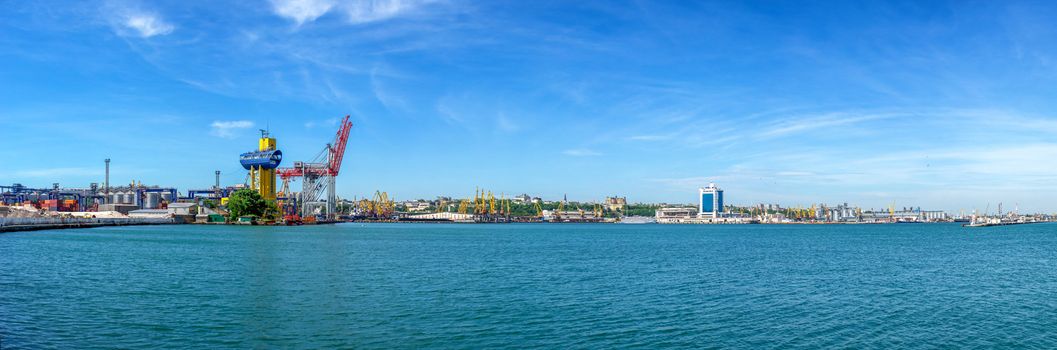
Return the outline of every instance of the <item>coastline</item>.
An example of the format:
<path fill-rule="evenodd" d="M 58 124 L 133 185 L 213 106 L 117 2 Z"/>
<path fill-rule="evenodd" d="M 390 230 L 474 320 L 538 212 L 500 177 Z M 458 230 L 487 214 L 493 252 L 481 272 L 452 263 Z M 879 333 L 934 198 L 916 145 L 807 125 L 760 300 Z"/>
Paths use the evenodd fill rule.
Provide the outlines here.
<path fill-rule="evenodd" d="M 56 220 L 19 220 L 23 222 L 11 224 L 0 222 L 0 233 L 48 230 L 87 228 L 115 226 L 168 225 L 175 225 L 180 224 L 168 219 L 163 220 L 153 219 L 58 219 Z"/>

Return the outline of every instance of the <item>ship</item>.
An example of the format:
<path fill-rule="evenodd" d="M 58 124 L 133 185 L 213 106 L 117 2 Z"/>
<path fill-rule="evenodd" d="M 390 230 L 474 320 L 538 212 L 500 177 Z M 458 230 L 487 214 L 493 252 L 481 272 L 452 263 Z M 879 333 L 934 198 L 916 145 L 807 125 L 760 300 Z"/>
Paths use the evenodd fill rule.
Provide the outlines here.
<path fill-rule="evenodd" d="M 654 217 L 642 216 L 623 216 L 618 223 L 625 224 L 644 224 L 655 223 L 657 222 Z"/>

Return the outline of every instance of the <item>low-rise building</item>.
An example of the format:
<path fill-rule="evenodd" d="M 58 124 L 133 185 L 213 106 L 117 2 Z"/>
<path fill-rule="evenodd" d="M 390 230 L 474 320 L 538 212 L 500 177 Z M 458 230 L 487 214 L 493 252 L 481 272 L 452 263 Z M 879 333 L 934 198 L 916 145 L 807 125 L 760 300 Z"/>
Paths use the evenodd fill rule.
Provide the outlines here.
<path fill-rule="evenodd" d="M 172 203 L 167 206 L 167 210 L 171 213 L 175 215 L 197 215 L 198 211 L 198 206 L 194 203 Z"/>
<path fill-rule="evenodd" d="M 408 212 L 424 212 L 429 210 L 431 203 L 423 200 L 417 201 L 409 201 L 401 203 L 405 207 Z"/>
<path fill-rule="evenodd" d="M 655 218 L 659 220 L 664 219 L 679 219 L 695 217 L 697 216 L 698 212 L 697 208 L 679 207 L 677 208 L 660 208 L 655 211 Z"/>

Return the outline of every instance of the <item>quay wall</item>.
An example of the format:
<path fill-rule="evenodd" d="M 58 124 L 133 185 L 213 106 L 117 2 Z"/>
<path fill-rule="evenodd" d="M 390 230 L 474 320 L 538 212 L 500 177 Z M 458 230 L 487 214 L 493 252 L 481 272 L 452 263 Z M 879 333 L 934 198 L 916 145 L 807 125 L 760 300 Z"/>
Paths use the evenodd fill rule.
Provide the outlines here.
<path fill-rule="evenodd" d="M 73 228 L 85 228 L 107 226 L 140 225 L 150 225 L 173 224 L 176 222 L 171 218 L 66 218 L 48 217 L 44 218 L 0 217 L 0 232 L 28 231 L 39 230 Z"/>

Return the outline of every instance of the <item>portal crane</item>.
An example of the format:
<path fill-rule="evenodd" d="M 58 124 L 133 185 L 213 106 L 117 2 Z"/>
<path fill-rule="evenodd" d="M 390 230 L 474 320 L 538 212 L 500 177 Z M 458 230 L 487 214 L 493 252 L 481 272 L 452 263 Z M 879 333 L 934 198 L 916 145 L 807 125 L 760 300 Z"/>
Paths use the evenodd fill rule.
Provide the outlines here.
<path fill-rule="evenodd" d="M 289 180 L 302 178 L 302 190 L 299 196 L 299 203 L 302 217 L 312 216 L 315 207 L 325 206 L 326 219 L 331 220 L 336 220 L 336 178 L 339 174 L 352 124 L 349 120 L 350 116 L 346 115 L 341 121 L 334 140 L 326 145 L 320 153 L 310 162 L 295 162 L 293 168 L 278 168 L 276 172 L 283 181 L 285 189 Z M 326 194 L 324 199 L 324 190 Z"/>

